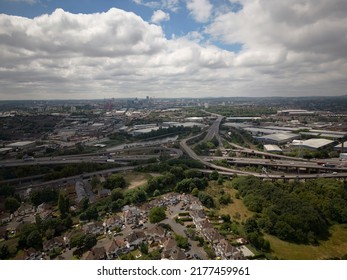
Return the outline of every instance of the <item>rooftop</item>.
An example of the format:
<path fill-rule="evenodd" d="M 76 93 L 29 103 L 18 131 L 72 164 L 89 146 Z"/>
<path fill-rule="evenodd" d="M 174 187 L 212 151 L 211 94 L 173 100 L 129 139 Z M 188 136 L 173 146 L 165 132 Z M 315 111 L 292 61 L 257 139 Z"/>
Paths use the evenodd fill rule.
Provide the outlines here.
<path fill-rule="evenodd" d="M 305 141 L 298 140 L 294 140 L 292 144 L 294 146 L 299 146 L 317 149 L 331 144 L 335 142 L 334 141 L 326 139 L 318 138 L 312 138 L 314 139 L 303 140 Z"/>

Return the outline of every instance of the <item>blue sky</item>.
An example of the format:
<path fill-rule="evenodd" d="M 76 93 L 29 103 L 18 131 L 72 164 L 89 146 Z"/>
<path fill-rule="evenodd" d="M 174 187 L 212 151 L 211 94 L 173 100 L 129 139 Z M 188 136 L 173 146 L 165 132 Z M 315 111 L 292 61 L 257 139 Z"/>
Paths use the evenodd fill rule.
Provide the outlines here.
<path fill-rule="evenodd" d="M 268 96 L 339 95 L 346 94 L 347 82 L 347 40 L 345 27 L 347 23 L 347 0 L 290 0 L 286 1 L 270 0 L 78 0 L 0 0 L 0 99 L 43 99 L 72 97 L 76 98 L 146 96 L 168 97 L 239 96 Z"/>
<path fill-rule="evenodd" d="M 0 12 L 5 14 L 14 15 L 32 18 L 45 14 L 50 14 L 59 7 L 70 13 L 84 13 L 88 14 L 105 12 L 114 7 L 130 12 L 134 12 L 145 20 L 150 22 L 154 11 L 161 10 L 169 14 L 170 20 L 161 22 L 161 25 L 167 38 L 174 36 L 184 36 L 193 31 L 199 31 L 202 35 L 206 22 L 199 22 L 194 19 L 186 6 L 186 1 L 182 0 L 171 1 L 176 4 L 170 6 L 163 1 L 143 0 L 84 0 L 80 1 L 66 0 L 0 0 Z M 242 9 L 242 5 L 239 1 L 231 2 L 227 0 L 213 0 L 214 12 L 217 12 L 218 10 L 238 12 Z M 237 43 L 229 44 L 221 42 L 212 38 L 204 33 L 204 41 L 209 40 L 219 47 L 232 51 L 239 51 L 242 45 Z"/>

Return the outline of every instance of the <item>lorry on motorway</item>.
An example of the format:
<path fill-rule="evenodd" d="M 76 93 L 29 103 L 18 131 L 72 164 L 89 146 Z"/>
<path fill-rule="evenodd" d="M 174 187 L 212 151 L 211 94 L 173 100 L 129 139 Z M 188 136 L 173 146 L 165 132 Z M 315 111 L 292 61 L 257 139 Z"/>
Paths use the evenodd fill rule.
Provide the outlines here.
<path fill-rule="evenodd" d="M 107 159 L 106 162 L 115 162 L 115 160 L 113 159 Z"/>

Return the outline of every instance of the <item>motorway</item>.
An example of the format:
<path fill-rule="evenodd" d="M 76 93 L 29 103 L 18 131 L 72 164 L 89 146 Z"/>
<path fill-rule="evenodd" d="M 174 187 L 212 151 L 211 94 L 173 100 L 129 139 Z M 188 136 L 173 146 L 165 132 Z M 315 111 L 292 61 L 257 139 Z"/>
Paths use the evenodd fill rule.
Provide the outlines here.
<path fill-rule="evenodd" d="M 208 130 L 206 135 L 204 139 L 204 141 L 211 141 L 216 135 L 216 137 L 219 136 L 219 129 L 221 122 L 224 117 L 222 116 L 218 116 L 217 118 Z"/>
<path fill-rule="evenodd" d="M 257 155 L 265 158 L 256 158 L 250 157 L 246 158 L 238 157 L 210 157 L 206 156 L 202 157 L 198 156 L 187 143 L 195 138 L 201 137 L 202 133 L 180 141 L 180 149 L 167 148 L 160 146 L 143 148 L 135 147 L 114 153 L 101 153 L 40 158 L 31 161 L 17 160 L 6 160 L 0 161 L 0 167 L 7 167 L 33 165 L 47 165 L 89 162 L 102 163 L 112 163 L 125 164 L 132 161 L 144 161 L 153 158 L 158 158 L 159 154 L 146 155 L 143 151 L 157 149 L 168 152 L 172 157 L 179 158 L 184 152 L 190 157 L 201 162 L 207 169 L 201 170 L 203 172 L 209 173 L 213 170 L 218 170 L 220 174 L 231 176 L 236 174 L 241 175 L 252 175 L 259 178 L 270 179 L 307 179 L 320 177 L 329 178 L 347 178 L 347 166 L 343 163 L 333 160 L 326 160 L 325 162 L 333 163 L 336 167 L 326 167 L 318 164 L 314 160 L 309 161 L 304 159 L 272 154 L 242 147 L 233 143 L 228 143 L 238 151 L 250 155 Z M 133 169 L 133 166 L 125 166 L 96 172 L 86 173 L 84 174 L 42 183 L 32 184 L 32 188 L 48 185 L 57 185 L 68 182 L 72 182 L 81 178 L 89 178 L 95 175 L 106 174 Z M 278 169 L 285 169 L 285 171 L 270 174 L 269 170 L 261 173 L 245 171 L 234 168 L 219 166 L 213 163 L 214 160 L 227 160 L 229 164 L 242 165 L 252 165 L 268 167 L 274 167 Z M 222 146 L 222 142 L 219 133 L 219 129 L 223 116 L 217 115 L 217 118 L 208 130 L 204 139 L 209 141 L 216 137 Z M 308 171 L 315 170 L 320 174 L 303 174 L 302 170 Z M 27 177 L 34 180 L 43 177 L 43 175 Z M 11 179 L 10 181 L 16 180 L 19 182 L 25 178 Z M 128 153 L 134 153 L 134 150 L 140 154 L 133 155 Z M 22 186 L 23 190 L 29 186 Z M 298 172 L 291 172 L 296 169 Z M 7 183 L 3 180 L 1 183 Z"/>
<path fill-rule="evenodd" d="M 220 171 L 221 174 L 230 175 L 252 175 L 259 178 L 270 179 L 308 179 L 320 177 L 329 178 L 347 178 L 347 169 L 345 165 L 341 165 L 335 161 L 334 162 L 336 166 L 332 168 L 319 165 L 315 162 L 304 160 L 306 159 L 271 154 L 269 153 L 252 150 L 232 143 L 228 143 L 240 151 L 250 154 L 256 154 L 264 157 L 277 158 L 280 160 L 259 159 L 251 158 L 219 157 L 200 157 L 193 151 L 187 143 L 191 140 L 200 136 L 201 135 L 197 135 L 183 140 L 179 143 L 181 148 L 187 155 L 193 159 L 198 160 L 208 168 Z M 280 174 L 270 174 L 267 172 L 261 173 L 244 171 L 232 168 L 229 168 L 216 165 L 209 162 L 216 159 L 224 159 L 229 160 L 229 164 L 256 165 L 279 167 L 295 169 L 301 168 L 310 169 L 315 169 L 319 171 L 328 171 L 328 173 L 320 174 L 290 174 L 286 173 Z M 208 130 L 204 140 L 208 139 L 211 140 L 215 135 L 218 139 L 219 133 L 219 127 L 223 116 L 218 115 L 217 119 Z M 200 170 L 208 173 L 212 170 Z"/>
<path fill-rule="evenodd" d="M 347 164 L 345 165 L 344 163 L 338 162 L 335 165 L 335 167 L 327 167 L 322 165 L 318 165 L 316 161 L 291 161 L 279 159 L 277 160 L 273 160 L 258 158 L 250 158 L 228 157 L 220 157 L 212 156 L 210 157 L 204 157 L 203 160 L 210 162 L 216 160 L 227 160 L 228 163 L 234 165 L 259 165 L 275 167 L 280 167 L 296 169 L 300 168 L 305 169 L 317 170 L 324 171 L 334 171 L 338 172 L 347 171 Z"/>
<path fill-rule="evenodd" d="M 145 161 L 153 158 L 157 158 L 161 155 L 158 154 L 146 155 L 141 154 L 137 155 L 114 155 L 107 153 L 107 155 L 100 153 L 94 153 L 96 154 L 72 155 L 64 156 L 48 157 L 36 158 L 33 160 L 26 161 L 21 159 L 16 159 L 4 160 L 0 161 L 0 166 L 3 167 L 26 166 L 27 165 L 50 165 L 67 164 L 87 162 L 102 163 L 111 163 L 126 164 L 126 162 L 137 161 Z M 157 149 L 169 152 L 172 157 L 178 158 L 183 154 L 181 150 L 177 149 L 169 148 L 158 147 Z M 136 151 L 141 151 L 150 149 L 154 148 L 142 148 L 140 149 L 136 148 Z M 131 148 L 126 151 L 132 150 Z"/>
<path fill-rule="evenodd" d="M 75 155 L 51 157 L 35 158 L 34 160 L 26 161 L 19 159 L 4 160 L 0 161 L 0 165 L 2 168 L 7 167 L 12 167 L 32 165 L 51 165 L 68 164 L 88 162 L 101 163 L 114 163 L 124 165 L 132 161 L 143 161 L 155 158 L 159 158 L 160 154 L 148 155 L 138 154 L 140 155 L 122 155 L 110 153 L 96 153 L 92 154 Z M 34 188 L 49 185 L 59 185 L 70 181 L 73 182 L 76 180 L 83 178 L 90 178 L 95 175 L 106 174 L 128 170 L 132 170 L 136 166 L 126 166 L 122 167 L 119 167 L 83 174 L 46 182 L 36 182 L 43 178 L 44 174 L 0 181 L 1 184 L 12 184 L 17 183 L 30 182 L 30 185 L 23 184 L 23 187 L 19 187 L 18 190 L 24 189 L 29 187 Z M 156 150 L 166 151 L 172 158 L 179 158 L 184 153 L 179 149 L 160 147 L 155 147 Z M 154 149 L 153 147 L 139 148 L 133 148 L 127 149 L 123 152 L 142 152 L 146 150 Z"/>

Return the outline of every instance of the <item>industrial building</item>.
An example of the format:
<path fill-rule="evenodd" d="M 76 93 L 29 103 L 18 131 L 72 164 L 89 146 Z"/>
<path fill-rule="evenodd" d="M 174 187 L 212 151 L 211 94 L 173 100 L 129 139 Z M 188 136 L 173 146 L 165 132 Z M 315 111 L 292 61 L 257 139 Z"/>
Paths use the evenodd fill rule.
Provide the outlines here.
<path fill-rule="evenodd" d="M 296 148 L 301 148 L 305 149 L 316 150 L 327 147 L 327 146 L 331 145 L 336 142 L 331 140 L 319 138 L 312 138 L 314 139 L 302 140 L 294 140 L 291 145 Z"/>
<path fill-rule="evenodd" d="M 342 145 L 341 143 L 335 146 L 334 149 L 334 150 L 343 152 L 347 152 L 347 142 L 346 140 L 343 144 L 343 148 L 341 147 Z"/>
<path fill-rule="evenodd" d="M 247 121 L 260 120 L 263 118 L 259 117 L 229 117 L 225 119 L 228 121 Z"/>
<path fill-rule="evenodd" d="M 130 133 L 134 136 L 135 136 L 148 133 L 150 132 L 159 130 L 161 128 L 158 126 L 156 127 L 152 127 L 140 129 L 134 130 Z"/>
<path fill-rule="evenodd" d="M 35 142 L 33 141 L 18 141 L 20 142 L 15 142 L 7 145 L 6 147 L 14 149 L 26 149 L 35 147 Z"/>
<path fill-rule="evenodd" d="M 302 132 L 299 134 L 305 135 L 309 135 L 318 137 L 322 137 L 332 139 L 341 139 L 345 137 L 347 137 L 347 132 L 336 131 L 322 130 L 318 130 L 312 129 L 308 131 L 310 132 Z"/>
<path fill-rule="evenodd" d="M 315 113 L 314 111 L 310 111 L 297 109 L 289 109 L 287 110 L 281 110 L 277 111 L 277 115 L 289 116 L 298 115 L 314 115 Z"/>
<path fill-rule="evenodd" d="M 266 136 L 255 137 L 258 141 L 262 143 L 273 144 L 278 145 L 287 143 L 295 139 L 298 139 L 300 136 L 298 134 L 286 133 L 273 133 L 275 134 L 264 135 Z"/>
<path fill-rule="evenodd" d="M 264 150 L 264 151 L 272 153 L 281 152 L 282 152 L 282 149 L 277 145 L 268 144 L 263 146 Z"/>

